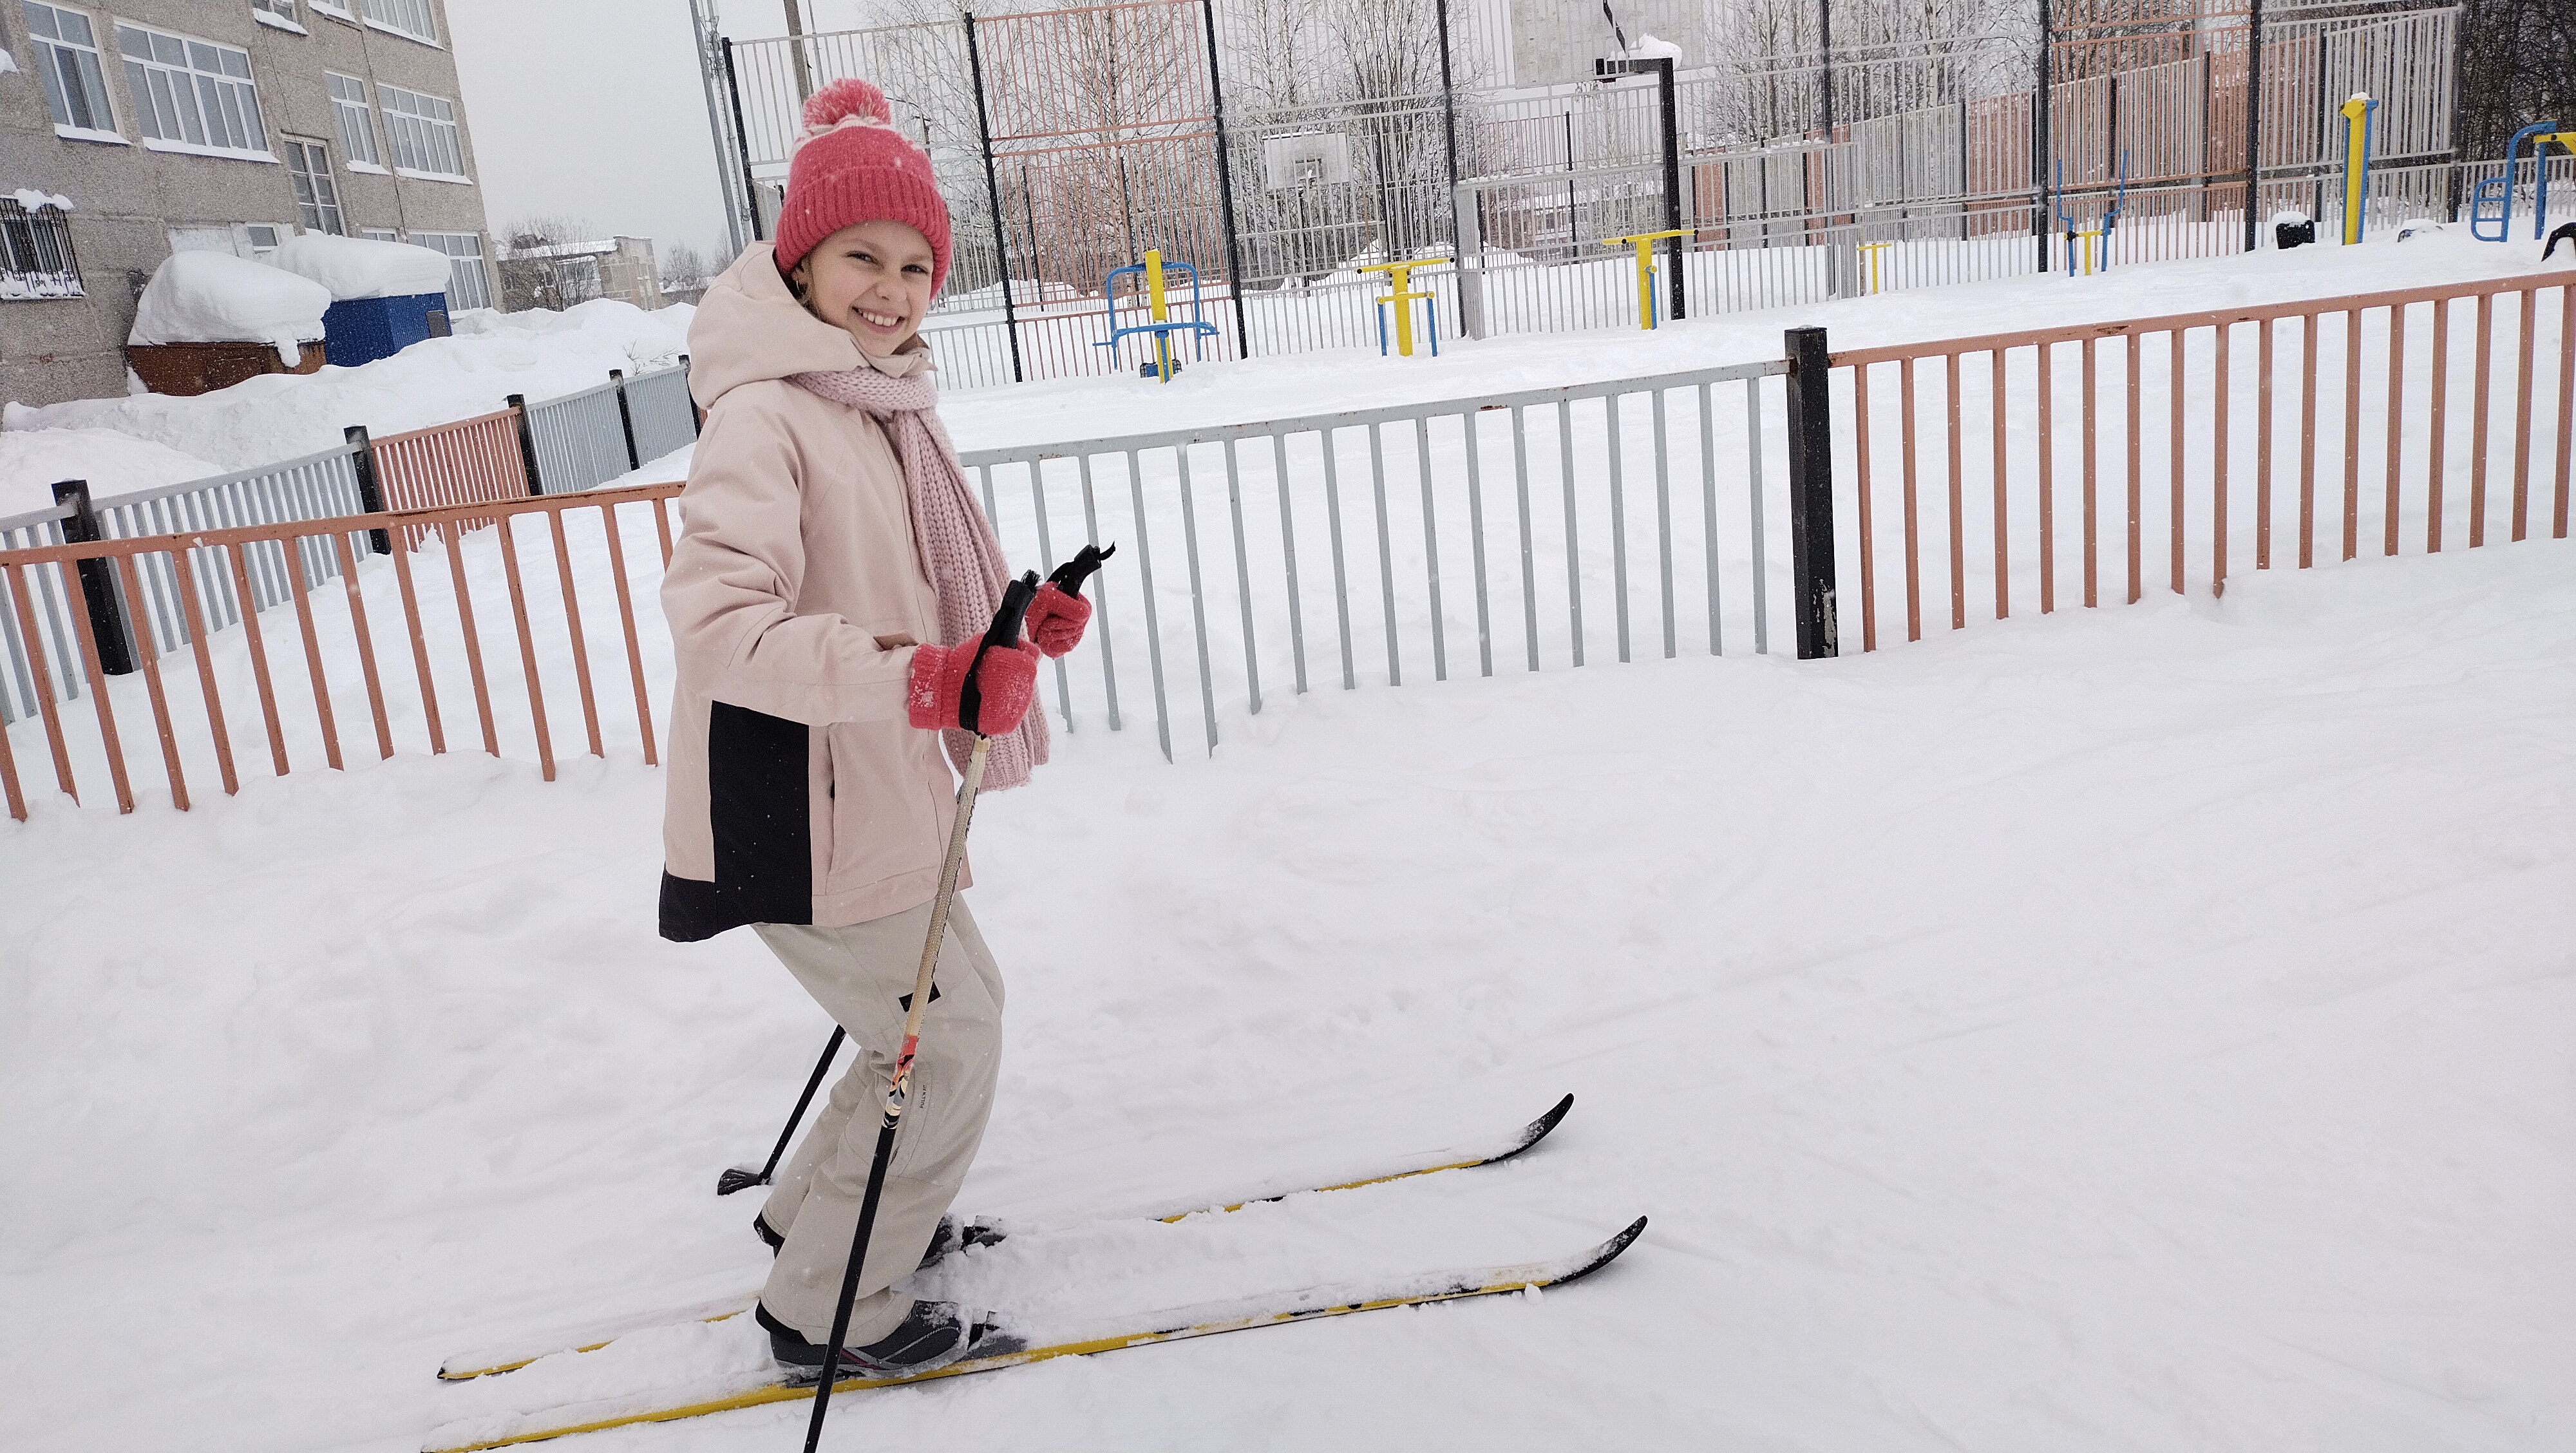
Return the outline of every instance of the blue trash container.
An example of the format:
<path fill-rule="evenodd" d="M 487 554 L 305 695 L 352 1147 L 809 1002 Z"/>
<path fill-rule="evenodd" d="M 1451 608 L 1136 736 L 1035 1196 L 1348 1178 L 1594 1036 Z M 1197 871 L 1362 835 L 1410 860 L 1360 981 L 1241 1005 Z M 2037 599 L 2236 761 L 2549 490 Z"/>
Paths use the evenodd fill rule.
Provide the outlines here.
<path fill-rule="evenodd" d="M 392 297 L 345 300 L 333 303 L 324 314 L 326 362 L 337 366 L 352 367 L 390 356 L 407 346 L 433 336 L 445 336 L 445 293 L 438 292 Z M 437 327 L 432 325 L 431 314 L 437 314 Z"/>

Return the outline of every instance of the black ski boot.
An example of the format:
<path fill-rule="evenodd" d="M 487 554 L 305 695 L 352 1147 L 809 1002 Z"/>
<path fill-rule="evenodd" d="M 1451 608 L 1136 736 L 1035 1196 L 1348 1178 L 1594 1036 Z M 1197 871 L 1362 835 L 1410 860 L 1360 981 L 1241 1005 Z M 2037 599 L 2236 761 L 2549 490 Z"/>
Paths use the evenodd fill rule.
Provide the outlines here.
<path fill-rule="evenodd" d="M 998 1244 L 1007 1237 L 1000 1223 L 982 1218 L 943 1216 L 917 1269 L 926 1269 L 953 1252 L 968 1247 Z M 753 1225 L 756 1234 L 775 1256 L 783 1247 L 784 1237 L 769 1226 L 763 1215 L 756 1212 Z"/>
<path fill-rule="evenodd" d="M 864 1347 L 845 1347 L 840 1350 L 837 1377 L 896 1377 L 930 1371 L 971 1354 L 995 1332 L 989 1314 L 972 1312 L 951 1302 L 915 1301 L 903 1322 L 890 1334 Z M 755 1306 L 756 1321 L 770 1333 L 774 1359 L 793 1385 L 808 1385 L 821 1381 L 826 1348 L 773 1318 L 763 1306 Z"/>

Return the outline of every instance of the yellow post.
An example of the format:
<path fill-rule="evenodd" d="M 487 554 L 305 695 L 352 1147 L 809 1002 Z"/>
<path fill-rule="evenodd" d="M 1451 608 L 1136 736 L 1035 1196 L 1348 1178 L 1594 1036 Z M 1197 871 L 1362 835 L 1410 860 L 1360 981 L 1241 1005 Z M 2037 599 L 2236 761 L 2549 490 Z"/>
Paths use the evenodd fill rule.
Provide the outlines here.
<path fill-rule="evenodd" d="M 1386 273 L 1390 292 L 1375 301 L 1382 309 L 1391 303 L 1395 308 L 1394 326 L 1398 355 L 1411 358 L 1413 351 L 1413 333 L 1409 303 L 1425 295 L 1411 291 L 1409 281 L 1411 271 L 1437 260 L 1416 260 L 1363 266 L 1357 271 Z"/>
<path fill-rule="evenodd" d="M 1158 323 L 1169 321 L 1162 258 L 1158 249 L 1148 249 L 1144 258 L 1150 321 Z M 1172 373 L 1169 334 L 1159 332 L 1154 335 L 1158 377 L 1168 383 Z"/>
<path fill-rule="evenodd" d="M 1636 252 L 1636 265 L 1641 329 L 1651 330 L 1658 326 L 1652 290 L 1653 280 L 1652 247 L 1656 241 L 1690 235 L 1689 229 L 1676 229 L 1605 239 L 1601 244 L 1605 246 L 1634 245 Z"/>
<path fill-rule="evenodd" d="M 2348 245 L 2359 243 L 2363 237 L 2367 183 L 2366 156 L 2370 113 L 2379 103 L 2358 91 L 2338 108 L 2347 121 L 2347 146 L 2344 203 L 2343 242 Z"/>
<path fill-rule="evenodd" d="M 1864 259 L 1864 273 L 1865 295 L 1872 295 L 1882 290 L 1885 280 L 1886 254 L 1893 246 L 1892 240 L 1859 244 L 1858 249 Z"/>

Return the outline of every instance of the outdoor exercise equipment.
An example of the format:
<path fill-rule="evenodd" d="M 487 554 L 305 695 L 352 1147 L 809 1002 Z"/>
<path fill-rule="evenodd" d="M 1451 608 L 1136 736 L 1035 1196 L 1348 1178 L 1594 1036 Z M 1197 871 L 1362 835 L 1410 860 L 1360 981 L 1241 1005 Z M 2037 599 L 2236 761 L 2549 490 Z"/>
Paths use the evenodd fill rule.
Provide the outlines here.
<path fill-rule="evenodd" d="M 2470 227 L 2474 239 L 2499 243 L 2508 240 L 2513 216 L 2514 183 L 2521 150 L 2526 140 L 2530 140 L 2535 176 L 2533 238 L 2538 241 L 2546 231 L 2548 174 L 2545 147 L 2552 141 L 2576 154 L 2576 130 L 2561 130 L 2556 120 L 2525 126 L 2512 135 L 2506 149 L 2502 174 L 2478 180 L 2472 193 Z"/>
<path fill-rule="evenodd" d="M 1654 285 L 1656 266 L 1653 256 L 1654 243 L 1662 240 L 1690 235 L 1690 229 L 1670 229 L 1602 240 L 1604 246 L 1633 246 L 1635 250 L 1641 329 L 1650 330 L 1659 327 L 1660 313 L 1656 303 Z"/>
<path fill-rule="evenodd" d="M 2347 245 L 2360 243 L 2364 238 L 2368 189 L 2368 149 L 2372 126 L 2372 117 L 2380 103 L 2364 93 L 2357 92 L 2338 108 L 2347 123 L 2344 193 L 2343 242 Z"/>
<path fill-rule="evenodd" d="M 1118 344 L 1127 336 L 1141 334 L 1151 337 L 1155 358 L 1140 369 L 1141 374 L 1166 382 L 1181 369 L 1170 336 L 1181 332 L 1199 338 L 1219 335 L 1218 327 L 1204 321 L 1200 280 L 1194 266 L 1183 261 L 1166 261 L 1158 250 L 1148 249 L 1143 262 L 1115 268 L 1104 278 L 1102 290 L 1112 328 L 1110 339 L 1092 345 L 1109 349 L 1115 367 Z M 1185 322 L 1171 318 L 1166 273 L 1175 270 L 1187 273 L 1190 282 L 1192 319 Z M 1129 294 L 1145 321 L 1119 326 L 1118 278 L 1134 274 L 1139 281 Z M 1204 361 L 1204 342 L 1197 355 Z"/>
<path fill-rule="evenodd" d="M 2067 260 L 2066 273 L 2071 277 L 2079 275 L 2079 251 L 2082 276 L 2090 276 L 2097 270 L 2106 273 L 2110 270 L 2110 242 L 2124 206 L 2129 154 L 2123 149 L 2110 203 L 2094 229 L 2079 230 L 2074 216 L 2067 206 L 2063 183 L 2064 161 L 2056 162 L 2057 214 L 2063 225 Z"/>
<path fill-rule="evenodd" d="M 1862 242 L 1857 247 L 1863 267 L 1864 295 L 1873 295 L 1882 290 L 1887 280 L 1890 259 L 1886 256 L 1896 244 L 1892 241 Z"/>
<path fill-rule="evenodd" d="M 1388 316 L 1390 305 L 1394 310 L 1394 336 L 1397 354 L 1406 357 L 1413 356 L 1412 302 L 1419 300 L 1424 304 L 1433 357 L 1439 353 L 1436 302 L 1436 295 L 1427 290 L 1416 291 L 1411 288 L 1410 275 L 1416 268 L 1438 264 L 1445 259 L 1419 259 L 1360 266 L 1358 272 L 1385 274 L 1389 287 L 1388 292 L 1374 299 L 1381 353 L 1384 357 L 1388 350 Z"/>

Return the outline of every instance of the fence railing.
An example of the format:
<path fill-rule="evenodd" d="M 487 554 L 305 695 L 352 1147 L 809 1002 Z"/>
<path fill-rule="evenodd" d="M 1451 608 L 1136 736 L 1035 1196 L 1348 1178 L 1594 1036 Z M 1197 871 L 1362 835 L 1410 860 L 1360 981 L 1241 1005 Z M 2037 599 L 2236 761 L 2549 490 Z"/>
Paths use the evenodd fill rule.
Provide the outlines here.
<path fill-rule="evenodd" d="M 234 733 L 264 736 L 273 773 L 287 775 L 294 756 L 318 750 L 329 767 L 343 767 L 342 718 L 361 694 L 379 758 L 393 756 L 399 737 L 414 733 L 432 755 L 447 751 L 447 722 L 440 703 L 470 693 L 483 750 L 499 757 L 504 727 L 531 737 L 545 779 L 557 770 L 546 692 L 577 692 L 588 753 L 605 756 L 604 724 L 625 713 L 593 680 L 591 655 L 623 652 L 636 737 L 648 765 L 658 755 L 626 556 L 621 506 L 638 505 L 650 513 L 665 565 L 672 537 L 665 502 L 681 487 L 662 483 L 591 492 L 36 546 L 0 553 L 8 613 L 23 637 L 37 635 L 37 601 L 80 598 L 82 572 L 107 572 L 133 600 L 147 571 L 167 570 L 189 660 L 138 632 L 137 664 L 173 805 L 187 809 L 192 779 L 213 771 L 229 795 L 240 788 Z M 70 661 L 90 701 L 96 732 L 75 737 L 49 678 L 55 668 L 43 651 L 25 657 L 57 788 L 78 801 L 81 782 L 105 773 L 120 811 L 131 812 L 136 800 L 116 700 L 133 696 L 112 686 L 93 613 L 72 608 Z M 284 563 L 296 627 L 272 640 L 256 610 L 241 613 L 239 635 L 217 639 L 207 608 L 224 580 L 239 599 L 253 595 L 253 563 L 265 551 Z M 394 550 L 387 565 L 358 569 L 369 534 L 425 530 L 443 545 L 453 632 L 442 629 L 411 549 Z M 483 577 L 486 610 L 498 585 L 506 593 L 526 702 L 487 672 L 472 575 Z M 523 547 L 552 555 L 558 589 L 551 601 L 524 575 L 514 521 L 542 514 L 546 533 Z M 25 797 L 8 733 L 0 730 L 0 782 L 13 818 L 26 817 Z M 344 589 L 328 601 L 304 566 L 309 542 L 330 555 Z M 183 715 L 164 676 L 185 673 L 202 703 L 203 730 Z M 309 723 L 288 711 L 288 680 L 300 664 L 313 710 Z M 601 574 L 614 589 L 616 632 L 598 625 Z M 488 549 L 468 550 L 462 532 L 481 521 L 494 527 Z M 407 642 L 412 691 L 388 684 L 404 673 L 390 660 Z M 370 624 L 370 596 L 376 611 L 399 610 L 400 630 Z M 591 580 L 591 624 L 586 625 L 577 578 Z M 256 729 L 243 707 L 252 696 L 259 703 Z"/>
<path fill-rule="evenodd" d="M 1097 683 L 1056 664 L 1056 703 L 1069 729 L 1095 709 L 1121 729 L 1122 675 L 1143 659 L 1164 754 L 1172 754 L 1175 663 L 1195 663 L 1198 716 L 1210 751 L 1231 711 L 1259 712 L 1266 681 L 1401 684 L 1408 676 L 1477 673 L 1583 665 L 1608 645 L 1618 657 L 1769 647 L 1772 608 L 1788 587 L 1783 360 L 1584 385 L 1039 447 L 965 452 L 1010 558 L 1055 560 L 1083 543 L 1118 542 L 1120 570 L 1096 589 Z"/>
<path fill-rule="evenodd" d="M 0 549 L 357 516 L 383 509 L 403 511 L 590 489 L 691 441 L 698 418 L 687 391 L 685 354 L 681 366 L 625 381 L 617 373 L 597 389 L 531 406 L 515 395 L 509 407 L 484 416 L 378 438 L 353 425 L 343 445 L 277 464 L 95 501 L 81 488 L 79 502 L 0 519 Z M 179 608 L 176 568 L 168 559 L 147 557 L 138 564 L 140 593 L 132 593 L 102 565 L 91 573 L 113 610 L 96 618 L 106 672 L 120 676 L 135 668 L 137 632 L 152 631 L 154 649 L 166 655 L 192 642 L 191 614 Z M 201 615 L 218 632 L 340 573 L 339 555 L 322 537 L 308 534 L 296 538 L 297 567 L 288 569 L 280 540 L 250 549 L 246 597 L 202 559 L 194 575 Z M 51 651 L 49 678 L 64 700 L 76 699 L 82 676 L 63 612 L 81 605 L 78 597 L 40 599 L 45 631 L 20 630 L 6 592 L 0 596 L 0 726 L 38 712 L 33 656 Z M 393 538 L 360 530 L 351 543 L 360 554 L 391 551 Z M 435 536 L 431 525 L 412 525 L 394 533 L 408 550 Z"/>
<path fill-rule="evenodd" d="M 1906 639 L 1923 636 L 1929 582 L 1945 583 L 1949 627 L 2016 608 L 2098 605 L 2110 591 L 2137 602 L 2156 574 L 2177 594 L 2196 581 L 2222 592 L 2232 572 L 2356 555 L 2525 539 L 2544 490 L 2550 534 L 2567 535 L 2576 414 L 2576 274 L 2550 274 L 1841 352 L 1830 359 L 1844 404 L 1836 451 L 1851 465 L 1863 650 L 1878 646 L 1881 579 L 1901 580 Z M 2275 538 L 2287 529 L 2295 538 L 2295 557 Z"/>
<path fill-rule="evenodd" d="M 1086 541 L 1120 546 L 1095 588 L 1097 657 L 1055 663 L 1053 703 L 1068 730 L 1126 725 L 1121 703 L 1149 691 L 1163 754 L 1195 715 L 1209 751 L 1271 692 L 1469 675 L 1530 671 L 1770 646 L 1774 614 L 1790 611 L 1801 658 L 1837 653 L 1836 560 L 1859 575 L 1859 650 L 1878 649 L 1882 590 L 1900 592 L 1907 640 L 1978 618 L 2225 585 L 2239 571 L 2567 534 L 2576 454 L 2576 274 L 2550 274 L 1831 353 L 1821 329 L 1791 330 L 1783 360 L 1368 410 L 964 454 L 1010 559 L 1054 562 Z M 277 773 L 296 755 L 343 764 L 338 720 L 363 695 L 381 757 L 407 736 L 446 750 L 440 699 L 472 694 L 485 751 L 528 738 L 549 777 L 556 763 L 547 702 L 576 689 L 590 752 L 630 723 L 648 763 L 656 753 L 633 596 L 671 556 L 670 484 L 105 538 L 78 502 L 0 526 L 0 601 L 16 692 L 39 716 L 60 789 L 107 774 L 122 809 L 135 801 L 115 715 L 149 706 L 174 804 L 210 769 L 237 788 L 231 736 L 264 734 Z M 508 598 L 526 699 L 487 678 L 475 583 Z M 218 636 L 222 602 L 261 602 L 260 561 L 277 571 L 297 628 L 265 633 L 255 607 Z M 402 614 L 416 692 L 386 686 L 368 612 Z M 373 542 L 422 531 L 445 557 L 448 588 L 423 587 L 408 548 L 369 562 Z M 164 671 L 185 650 L 205 706 L 203 731 L 171 704 Z M 154 623 L 130 635 L 140 682 L 114 682 L 106 656 L 121 614 Z M 97 731 L 73 734 L 51 680 L 60 671 L 87 689 Z M 590 658 L 623 652 L 633 696 L 595 688 Z M 310 725 L 280 709 L 299 661 L 314 705 Z M 26 811 L 10 742 L 0 738 L 0 769 L 15 816 Z M 551 556 L 557 589 L 530 585 L 521 554 Z M 617 629 L 603 625 L 601 576 L 615 589 Z M 222 702 L 255 698 L 261 712 L 233 723 Z M 513 531 L 532 512 L 546 515 L 545 536 Z"/>

